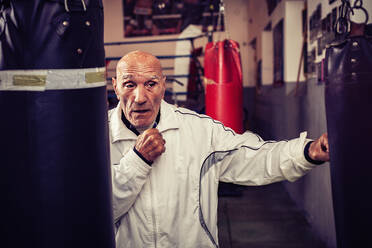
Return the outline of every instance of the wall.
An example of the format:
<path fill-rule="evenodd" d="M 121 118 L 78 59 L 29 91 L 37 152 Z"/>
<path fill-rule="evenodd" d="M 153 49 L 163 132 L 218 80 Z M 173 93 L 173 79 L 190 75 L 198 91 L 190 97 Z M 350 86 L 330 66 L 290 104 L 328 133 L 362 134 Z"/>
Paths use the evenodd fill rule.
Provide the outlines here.
<path fill-rule="evenodd" d="M 247 86 L 255 86 L 257 79 L 257 65 L 258 61 L 262 60 L 262 74 L 261 76 L 263 85 L 269 85 L 273 83 L 272 79 L 273 69 L 273 62 L 272 51 L 273 41 L 271 30 L 263 30 L 270 22 L 273 29 L 280 20 L 284 19 L 283 35 L 284 33 L 284 42 L 283 46 L 284 52 L 284 81 L 289 82 L 293 82 L 297 81 L 297 77 L 301 54 L 301 49 L 303 41 L 302 36 L 302 11 L 304 8 L 304 0 L 281 1 L 277 6 L 273 12 L 269 17 L 267 8 L 266 1 L 260 1 L 254 0 L 248 2 L 248 13 L 249 17 L 248 26 L 248 39 L 250 43 L 256 38 L 256 47 L 249 50 L 248 56 L 250 73 L 247 80 Z M 303 81 L 305 78 L 301 70 L 300 81 Z"/>
<path fill-rule="evenodd" d="M 278 140 L 298 137 L 300 132 L 307 131 L 310 138 L 317 138 L 321 134 L 326 132 L 326 125 L 324 101 L 324 89 L 323 85 L 319 85 L 314 81 L 310 81 L 306 84 L 301 84 L 295 95 L 296 83 L 287 83 L 282 87 L 276 87 L 264 86 L 261 91 L 261 94 L 256 96 L 256 110 L 254 116 L 254 124 L 252 129 L 259 134 L 265 139 L 274 139 Z M 335 234 L 332 199 L 330 180 L 330 168 L 328 163 L 314 169 L 305 176 L 293 183 L 286 182 L 285 186 L 292 198 L 305 213 L 315 232 L 327 245 L 327 247 L 335 247 Z"/>
<path fill-rule="evenodd" d="M 304 8 L 304 1 L 286 1 L 285 3 L 284 22 L 284 80 L 286 82 L 296 82 L 300 63 L 302 47 L 303 43 L 302 26 L 302 12 Z M 299 81 L 303 81 L 305 78 L 303 72 L 303 70 L 301 70 Z"/>
<path fill-rule="evenodd" d="M 299 133 L 306 130 L 310 138 L 316 138 L 326 131 L 326 125 L 323 90 L 323 85 L 318 85 L 316 80 L 309 80 L 306 84 L 300 83 L 296 92 L 296 84 L 301 54 L 301 49 L 303 41 L 302 30 L 302 11 L 304 7 L 304 1 L 282 1 L 277 7 L 272 14 L 250 31 L 250 37 L 256 36 L 259 40 L 262 36 L 263 28 L 271 19 L 273 28 L 280 19 L 284 17 L 284 73 L 285 85 L 281 87 L 270 87 L 270 81 L 263 81 L 264 85 L 256 96 L 255 108 L 251 126 L 254 131 L 262 135 L 264 139 L 287 139 L 297 137 Z M 329 164 L 317 167 L 304 177 L 293 183 L 285 183 L 286 189 L 297 204 L 305 213 L 315 232 L 328 247 L 336 247 L 335 230 L 334 223 Z M 308 1 L 308 13 L 312 13 L 316 6 L 315 1 Z M 263 54 L 262 60 L 264 66 L 266 54 L 257 46 L 258 59 Z M 305 81 L 305 75 L 301 73 L 300 82 Z M 328 0 L 324 0 L 322 5 L 328 5 Z M 257 5 L 264 4 L 253 1 Z"/>
<path fill-rule="evenodd" d="M 247 79 L 249 74 L 248 69 L 248 47 L 247 30 L 248 14 L 246 2 L 245 0 L 225 0 L 226 30 L 228 30 L 231 38 L 239 42 L 243 67 L 243 84 L 247 86 Z M 147 40 L 152 40 L 173 39 L 178 37 L 178 35 L 166 35 L 146 37 L 138 37 L 124 38 L 123 11 L 122 0 L 103 0 L 104 8 L 104 39 L 105 43 L 110 42 L 132 41 Z M 155 55 L 174 55 L 176 50 L 176 42 L 168 42 L 164 43 L 159 43 L 141 44 L 114 46 L 105 46 L 106 57 L 119 57 L 133 50 L 141 50 L 149 52 Z M 205 47 L 208 38 L 201 38 L 196 40 L 195 41 L 195 47 Z M 161 61 L 163 67 L 174 67 L 174 59 L 162 60 Z M 117 62 L 113 61 L 109 65 L 108 70 L 109 76 L 114 76 L 113 73 Z M 227 33 L 214 33 L 214 41 L 218 38 L 223 39 L 228 37 Z M 164 72 L 171 75 L 174 74 L 174 70 L 169 70 Z M 111 88 L 110 84 L 108 87 Z"/>
<path fill-rule="evenodd" d="M 316 138 L 326 131 L 326 118 L 324 100 L 324 86 L 322 82 L 318 82 L 316 73 L 308 74 L 306 84 L 302 82 L 296 92 L 296 85 L 293 81 L 294 73 L 290 77 L 286 77 L 287 81 L 283 87 L 274 87 L 267 85 L 261 88 L 259 94 L 255 94 L 255 102 L 254 113 L 251 119 L 251 129 L 262 135 L 266 139 L 286 139 L 296 137 L 298 133 L 307 130 L 310 138 Z M 322 240 L 326 243 L 327 247 L 336 247 L 335 227 L 333 213 L 330 173 L 330 164 L 327 163 L 313 170 L 306 176 L 293 183 L 285 183 L 286 189 L 299 207 L 305 211 L 306 215 L 314 230 Z M 323 18 L 335 7 L 340 5 L 342 1 L 337 1 L 330 5 L 328 0 L 307 0 L 308 10 L 308 18 L 313 12 L 319 3 L 322 5 L 321 18 Z M 249 37 L 259 37 L 265 24 L 269 20 L 264 18 L 266 21 L 257 20 L 259 23 L 252 27 L 249 32 Z M 363 1 L 364 6 L 370 14 L 372 12 L 372 1 Z M 260 9 L 262 4 L 255 1 L 250 1 L 251 9 Z M 312 42 L 308 39 L 308 50 L 317 49 L 317 41 Z M 324 49 L 320 54 L 315 56 L 315 62 L 318 63 L 324 58 L 325 52 Z M 258 45 L 256 52 L 258 58 L 266 53 L 259 48 L 260 41 Z M 288 39 L 296 39 L 293 34 L 287 33 L 288 29 L 285 33 Z M 296 56 L 291 56 L 287 58 L 289 63 L 295 62 Z M 293 46 L 286 46 L 286 54 Z M 247 90 L 246 95 L 252 95 L 252 91 Z M 275 10 L 271 18 L 273 19 L 278 10 Z M 357 16 L 363 16 L 362 13 L 357 13 Z M 285 7 L 286 15 L 289 8 Z M 258 6 L 254 8 L 254 3 Z M 253 81 L 254 77 L 249 80 Z"/>
<path fill-rule="evenodd" d="M 261 44 L 262 48 L 262 85 L 270 85 L 272 84 L 274 79 L 273 74 L 274 70 L 273 63 L 273 56 L 274 50 L 273 48 L 274 44 L 273 39 L 273 35 L 272 31 L 263 31 L 262 34 L 262 40 Z"/>
<path fill-rule="evenodd" d="M 140 37 L 124 38 L 123 11 L 122 0 L 103 0 L 104 10 L 104 43 L 115 42 L 149 40 L 172 39 L 177 38 L 177 35 L 167 35 L 147 37 Z M 106 57 L 120 57 L 133 50 L 141 50 L 152 53 L 157 56 L 175 55 L 176 42 L 166 42 L 162 43 L 158 43 L 133 44 L 125 45 L 105 46 Z M 117 61 L 113 60 L 110 63 L 108 67 L 108 77 L 114 76 L 115 69 Z M 174 59 L 162 59 L 161 62 L 163 67 L 174 67 Z M 174 74 L 173 70 L 165 71 L 166 74 Z M 108 81 L 108 89 L 111 89 L 111 85 Z"/>

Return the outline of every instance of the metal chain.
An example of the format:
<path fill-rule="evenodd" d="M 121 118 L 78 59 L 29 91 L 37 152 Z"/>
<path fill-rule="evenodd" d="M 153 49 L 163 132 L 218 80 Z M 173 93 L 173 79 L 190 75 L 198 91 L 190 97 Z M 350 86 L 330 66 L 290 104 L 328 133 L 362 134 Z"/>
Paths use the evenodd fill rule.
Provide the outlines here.
<path fill-rule="evenodd" d="M 64 0 L 64 4 L 66 12 L 70 12 L 70 10 L 68 6 L 68 0 Z M 83 10 L 86 11 L 86 5 L 85 0 L 81 0 L 82 6 L 83 6 Z"/>
<path fill-rule="evenodd" d="M 361 0 L 356 0 L 354 3 L 353 7 L 356 8 L 362 8 L 363 5 L 363 1 Z"/>
<path fill-rule="evenodd" d="M 351 23 L 350 18 L 350 14 L 354 15 L 354 10 L 362 10 L 366 17 L 366 19 L 364 23 L 367 24 L 369 18 L 367 10 L 363 7 L 363 1 L 361 0 L 355 0 L 355 1 L 352 7 L 349 0 L 342 0 L 342 4 L 340 9 L 339 12 L 339 17 L 335 23 L 334 26 L 334 30 L 337 36 L 338 35 L 342 35 L 346 34 L 349 30 L 350 24 Z"/>
<path fill-rule="evenodd" d="M 360 10 L 364 13 L 366 20 L 365 18 L 364 24 L 367 25 L 368 23 L 369 15 L 368 17 L 368 12 L 363 6 L 363 1 L 361 0 L 356 0 L 354 3 L 353 7 L 351 8 L 351 12 L 354 16 L 354 10 Z M 350 22 L 350 17 L 349 20 Z"/>
<path fill-rule="evenodd" d="M 340 17 L 344 19 L 347 19 L 349 15 L 350 10 L 352 13 L 352 8 L 349 0 L 342 0 L 342 3 L 340 11 Z"/>
<path fill-rule="evenodd" d="M 349 26 L 349 12 L 352 11 L 351 5 L 349 0 L 342 0 L 342 4 L 339 10 L 339 17 L 335 23 L 334 26 L 334 30 L 337 36 L 338 35 L 342 35 L 348 32 Z"/>
<path fill-rule="evenodd" d="M 230 35 L 227 26 L 227 22 L 226 24 L 227 17 L 226 15 L 224 1 L 222 0 L 220 0 L 219 12 L 218 16 L 217 27 L 219 26 L 220 28 L 220 32 L 222 31 L 222 17 L 224 21 L 224 27 L 227 39 L 230 39 Z M 220 34 L 218 36 L 218 40 L 220 40 Z"/>

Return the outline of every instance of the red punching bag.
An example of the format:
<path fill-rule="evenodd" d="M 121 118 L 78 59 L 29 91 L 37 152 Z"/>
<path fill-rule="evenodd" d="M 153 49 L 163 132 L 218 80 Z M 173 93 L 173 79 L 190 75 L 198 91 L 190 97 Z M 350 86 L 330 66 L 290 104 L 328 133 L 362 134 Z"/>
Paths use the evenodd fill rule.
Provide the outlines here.
<path fill-rule="evenodd" d="M 243 122 L 242 115 L 243 111 L 242 104 L 242 76 L 241 63 L 239 49 L 239 44 L 235 41 L 226 39 L 225 41 L 211 42 L 207 43 L 205 51 L 204 69 L 206 88 L 206 95 L 205 99 L 206 109 L 206 114 L 213 118 L 222 122 L 226 126 L 231 128 L 238 133 L 243 133 Z"/>

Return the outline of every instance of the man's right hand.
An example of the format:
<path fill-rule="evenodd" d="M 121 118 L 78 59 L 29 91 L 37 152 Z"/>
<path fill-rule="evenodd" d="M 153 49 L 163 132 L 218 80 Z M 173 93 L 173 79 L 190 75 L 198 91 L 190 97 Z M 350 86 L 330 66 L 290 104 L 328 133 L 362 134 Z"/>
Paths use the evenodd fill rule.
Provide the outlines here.
<path fill-rule="evenodd" d="M 158 129 L 153 128 L 145 130 L 141 135 L 138 136 L 135 147 L 138 152 L 147 160 L 152 162 L 158 157 L 165 151 L 165 141 L 162 136 L 158 130 Z"/>

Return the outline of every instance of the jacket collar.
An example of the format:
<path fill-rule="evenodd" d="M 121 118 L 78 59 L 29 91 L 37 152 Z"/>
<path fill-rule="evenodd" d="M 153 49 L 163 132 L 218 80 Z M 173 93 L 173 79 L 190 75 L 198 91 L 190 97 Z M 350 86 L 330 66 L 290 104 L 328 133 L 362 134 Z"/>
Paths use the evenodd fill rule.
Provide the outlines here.
<path fill-rule="evenodd" d="M 121 119 L 123 123 L 124 123 L 126 127 L 138 136 L 140 133 L 126 118 L 123 112 L 121 110 Z M 160 111 L 159 111 L 156 118 L 154 123 L 153 124 L 152 128 L 158 127 L 157 126 L 158 122 L 159 124 L 160 118 Z"/>
<path fill-rule="evenodd" d="M 120 106 L 120 101 L 115 109 L 113 109 L 111 114 L 109 117 L 110 122 L 109 123 L 112 143 L 121 140 L 137 140 L 137 135 L 124 124 L 121 118 L 122 110 Z M 156 128 L 162 133 L 168 130 L 175 129 L 179 129 L 179 122 L 174 111 L 174 108 L 169 104 L 162 100 L 160 108 L 160 119 L 158 124 Z"/>

